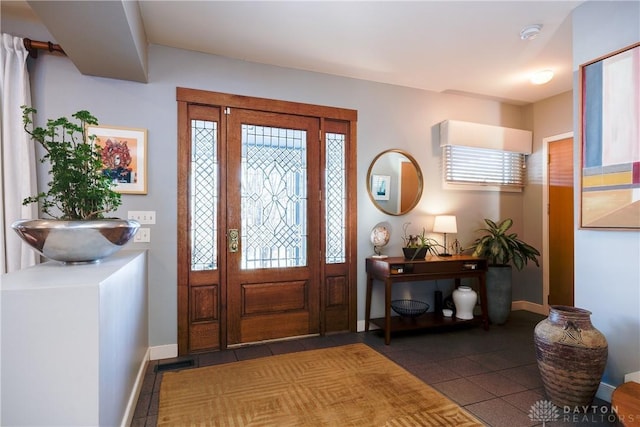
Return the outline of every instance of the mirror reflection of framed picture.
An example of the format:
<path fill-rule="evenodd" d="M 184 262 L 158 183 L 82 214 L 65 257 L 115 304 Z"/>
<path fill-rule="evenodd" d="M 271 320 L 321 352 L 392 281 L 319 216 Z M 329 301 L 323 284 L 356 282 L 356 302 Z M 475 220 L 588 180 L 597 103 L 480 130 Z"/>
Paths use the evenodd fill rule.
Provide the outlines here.
<path fill-rule="evenodd" d="M 105 168 L 103 173 L 111 177 L 115 185 L 115 191 L 125 194 L 147 194 L 146 145 L 147 141 L 147 129 L 142 129 L 108 126 L 88 126 L 87 134 L 96 136 L 95 143 L 102 147 L 102 160 Z"/>
<path fill-rule="evenodd" d="M 386 175 L 375 175 L 375 174 L 371 176 L 371 187 L 372 195 L 374 200 L 389 200 L 390 184 L 390 176 Z"/>

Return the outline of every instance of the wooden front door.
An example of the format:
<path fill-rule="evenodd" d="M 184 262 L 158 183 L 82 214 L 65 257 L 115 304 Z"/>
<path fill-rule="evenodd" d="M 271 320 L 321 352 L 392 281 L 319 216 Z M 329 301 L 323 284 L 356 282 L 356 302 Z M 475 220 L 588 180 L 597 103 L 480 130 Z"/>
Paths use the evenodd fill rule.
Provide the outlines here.
<path fill-rule="evenodd" d="M 319 257 L 320 253 L 319 198 L 313 196 L 320 193 L 319 172 L 319 120 L 314 118 L 237 109 L 230 109 L 227 118 L 228 139 L 227 192 L 227 268 L 228 332 L 227 341 L 229 345 L 279 338 L 319 333 Z"/>
<path fill-rule="evenodd" d="M 573 138 L 567 138 L 549 143 L 549 181 L 548 185 L 549 197 L 549 291 L 548 304 L 574 306 L 574 253 L 573 166 Z"/>
<path fill-rule="evenodd" d="M 356 252 L 355 111 L 178 88 L 178 102 L 178 346 L 180 355 L 273 339 L 356 329 Z"/>

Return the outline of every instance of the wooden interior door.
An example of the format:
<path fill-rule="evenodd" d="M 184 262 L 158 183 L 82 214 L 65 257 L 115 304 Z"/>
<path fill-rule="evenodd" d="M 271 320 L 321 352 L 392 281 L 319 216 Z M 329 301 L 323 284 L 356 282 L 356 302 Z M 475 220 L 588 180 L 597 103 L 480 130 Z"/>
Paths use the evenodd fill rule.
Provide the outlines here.
<path fill-rule="evenodd" d="M 548 184 L 549 200 L 549 291 L 548 304 L 574 306 L 574 245 L 573 172 L 573 137 L 549 142 L 549 180 Z"/>
<path fill-rule="evenodd" d="M 320 189 L 319 174 L 319 120 L 313 118 L 231 108 L 227 117 L 228 159 L 227 188 L 227 325 L 228 329 L 227 344 L 231 345 L 294 336 L 319 333 L 319 280 L 318 259 L 320 255 L 319 198 Z"/>

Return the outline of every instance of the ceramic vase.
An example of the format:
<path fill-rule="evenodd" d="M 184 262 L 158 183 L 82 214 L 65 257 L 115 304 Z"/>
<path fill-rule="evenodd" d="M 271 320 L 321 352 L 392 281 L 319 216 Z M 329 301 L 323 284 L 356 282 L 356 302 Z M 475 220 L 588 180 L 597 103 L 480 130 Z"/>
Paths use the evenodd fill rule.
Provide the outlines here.
<path fill-rule="evenodd" d="M 555 405 L 561 408 L 568 407 L 572 410 L 577 407 L 583 407 L 591 404 L 599 386 L 606 363 L 608 351 L 608 345 L 605 336 L 591 324 L 591 312 L 580 308 L 565 306 L 551 306 L 548 318 L 538 323 L 534 331 L 534 338 L 537 362 L 547 396 Z"/>
<path fill-rule="evenodd" d="M 456 310 L 456 318 L 463 320 L 469 320 L 474 318 L 473 310 L 477 301 L 477 295 L 474 290 L 467 286 L 460 286 L 454 290 L 452 295 Z"/>

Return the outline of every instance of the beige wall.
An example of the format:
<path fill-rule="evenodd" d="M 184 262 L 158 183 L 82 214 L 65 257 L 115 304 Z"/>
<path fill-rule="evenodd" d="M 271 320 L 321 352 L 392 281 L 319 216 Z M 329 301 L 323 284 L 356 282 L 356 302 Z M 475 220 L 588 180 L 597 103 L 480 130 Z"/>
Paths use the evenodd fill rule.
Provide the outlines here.
<path fill-rule="evenodd" d="M 525 107 L 526 113 L 533 131 L 533 153 L 527 160 L 527 174 L 528 184 L 523 195 L 523 214 L 524 230 L 522 236 L 524 241 L 543 251 L 543 216 L 547 214 L 543 207 L 543 192 L 546 182 L 543 173 L 545 159 L 543 153 L 543 139 L 573 131 L 573 117 L 572 92 L 569 91 Z M 517 284 L 514 288 L 513 297 L 514 301 L 523 300 L 538 304 L 543 304 L 544 295 L 541 284 L 543 275 L 543 257 L 540 257 L 541 269 L 529 264 L 518 276 Z"/>

